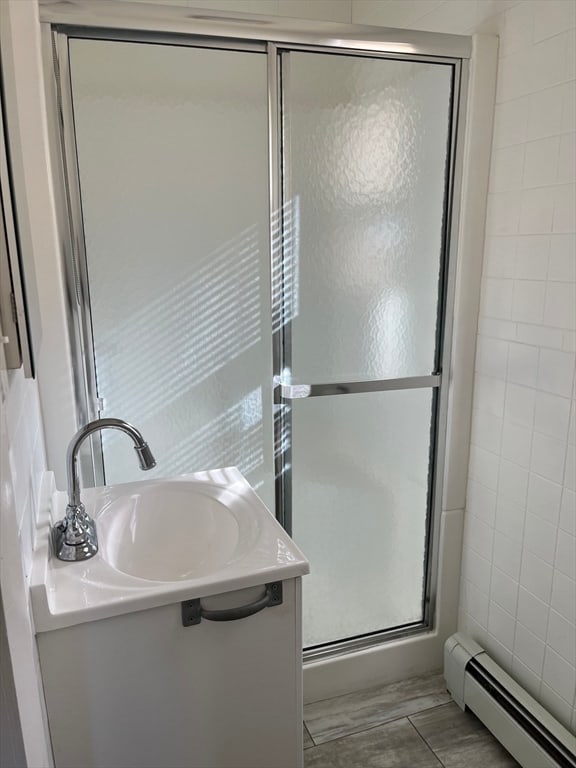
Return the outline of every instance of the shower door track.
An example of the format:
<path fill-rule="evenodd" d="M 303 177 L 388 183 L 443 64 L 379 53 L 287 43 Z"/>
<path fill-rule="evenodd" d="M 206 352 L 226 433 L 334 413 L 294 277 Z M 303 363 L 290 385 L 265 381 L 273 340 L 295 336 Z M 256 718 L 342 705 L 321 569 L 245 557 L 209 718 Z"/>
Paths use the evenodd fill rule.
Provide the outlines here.
<path fill-rule="evenodd" d="M 278 518 L 287 529 L 291 528 L 290 445 L 283 445 L 290 426 L 284 406 L 293 398 L 429 386 L 434 391 L 423 598 L 423 617 L 421 621 L 307 649 L 304 660 L 327 658 L 376 645 L 385 641 L 433 630 L 437 596 L 438 552 L 448 408 L 448 396 L 463 147 L 463 133 L 471 42 L 469 37 L 277 18 L 245 17 L 222 13 L 200 14 L 174 8 L 163 18 L 159 8 L 152 17 L 150 6 L 134 17 L 124 8 L 99 7 L 97 3 L 52 2 L 40 5 L 51 147 L 54 161 L 56 204 L 63 244 L 67 285 L 67 307 L 75 382 L 77 416 L 81 423 L 98 417 L 100 408 L 96 386 L 92 325 L 68 60 L 68 39 L 76 37 L 132 42 L 250 51 L 268 56 L 269 182 L 270 211 L 282 216 L 281 88 L 279 58 L 282 52 L 299 50 L 387 59 L 448 64 L 452 66 L 452 97 L 445 193 L 435 370 L 428 376 L 409 379 L 312 385 L 307 392 L 282 380 L 282 371 L 290 346 L 290 323 L 273 332 L 273 342 L 276 508 Z M 87 472 L 87 482 L 98 484 L 104 481 L 102 446 L 99 441 L 92 444 L 92 465 Z M 279 253 L 271 220 L 270 229 L 271 279 Z"/>

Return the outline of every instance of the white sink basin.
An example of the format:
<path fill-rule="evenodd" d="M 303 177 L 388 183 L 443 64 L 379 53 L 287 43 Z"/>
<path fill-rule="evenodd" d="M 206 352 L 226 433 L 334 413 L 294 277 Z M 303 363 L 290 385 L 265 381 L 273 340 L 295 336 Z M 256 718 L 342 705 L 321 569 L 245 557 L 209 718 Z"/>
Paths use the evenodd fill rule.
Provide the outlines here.
<path fill-rule="evenodd" d="M 42 503 L 31 580 L 31 596 L 36 630 L 40 632 L 196 598 L 208 597 L 304 575 L 310 571 L 307 560 L 236 468 L 226 468 L 186 475 L 82 490 L 81 497 L 87 512 L 95 521 L 100 550 L 88 561 L 62 562 L 51 553 L 51 525 L 65 516 L 67 493 L 46 489 Z"/>
<path fill-rule="evenodd" d="M 182 580 L 213 573 L 243 557 L 257 541 L 259 530 L 257 517 L 242 510 L 238 495 L 220 487 L 199 487 L 198 482 L 181 480 L 163 482 L 156 481 L 137 483 L 138 488 L 127 493 L 124 485 L 108 489 L 107 499 L 97 514 L 96 521 L 101 556 L 114 568 L 124 573 L 141 578 L 162 581 Z"/>

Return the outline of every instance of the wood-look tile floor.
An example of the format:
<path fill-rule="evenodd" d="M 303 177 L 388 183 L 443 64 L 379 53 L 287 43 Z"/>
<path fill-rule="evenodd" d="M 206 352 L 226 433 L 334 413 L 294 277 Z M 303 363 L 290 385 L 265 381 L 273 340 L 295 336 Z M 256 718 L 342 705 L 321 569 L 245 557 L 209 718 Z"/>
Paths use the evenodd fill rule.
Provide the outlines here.
<path fill-rule="evenodd" d="M 512 768 L 518 765 L 476 717 L 471 712 L 463 712 L 454 704 L 446 691 L 442 675 L 428 675 L 308 705 L 304 709 L 305 768 L 443 768 Z"/>

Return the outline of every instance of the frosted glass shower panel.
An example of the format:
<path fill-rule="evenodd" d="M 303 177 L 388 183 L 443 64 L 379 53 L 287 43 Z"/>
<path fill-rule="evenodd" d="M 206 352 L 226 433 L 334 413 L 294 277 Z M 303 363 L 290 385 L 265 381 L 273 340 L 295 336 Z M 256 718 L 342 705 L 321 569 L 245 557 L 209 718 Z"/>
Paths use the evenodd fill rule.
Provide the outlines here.
<path fill-rule="evenodd" d="M 303 584 L 305 646 L 313 646 L 421 621 L 425 562 L 426 527 L 432 398 L 431 388 L 296 400 L 293 405 L 292 493 L 294 513 L 293 536 L 314 565 Z"/>
<path fill-rule="evenodd" d="M 267 78 L 266 57 L 258 53 L 111 41 L 76 39 L 70 41 L 71 80 L 86 247 L 98 395 L 103 399 L 101 414 L 132 420 L 142 431 L 158 459 L 156 474 L 170 475 L 218 466 L 237 465 L 268 503 L 273 505 L 273 478 L 271 404 L 271 362 L 268 235 Z M 112 483 L 141 478 L 129 442 L 111 431 L 104 436 L 105 481 Z"/>
<path fill-rule="evenodd" d="M 284 204 L 291 211 L 284 234 L 289 247 L 288 257 L 294 297 L 286 316 L 292 323 L 292 377 L 297 384 L 428 375 L 434 370 L 452 89 L 452 66 L 330 54 L 290 52 L 282 58 L 285 155 Z"/>

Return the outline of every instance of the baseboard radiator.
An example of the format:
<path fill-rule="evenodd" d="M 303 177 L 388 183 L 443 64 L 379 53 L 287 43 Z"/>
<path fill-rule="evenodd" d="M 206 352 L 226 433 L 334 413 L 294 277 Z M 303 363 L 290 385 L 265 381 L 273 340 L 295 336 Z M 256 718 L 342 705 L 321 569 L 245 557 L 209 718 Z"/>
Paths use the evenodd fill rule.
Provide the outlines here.
<path fill-rule="evenodd" d="M 444 674 L 448 690 L 461 709 L 470 709 L 485 725 L 523 768 L 576 768 L 576 738 L 505 672 L 488 655 L 478 644 L 464 634 L 458 633 L 446 640 L 444 651 Z"/>

